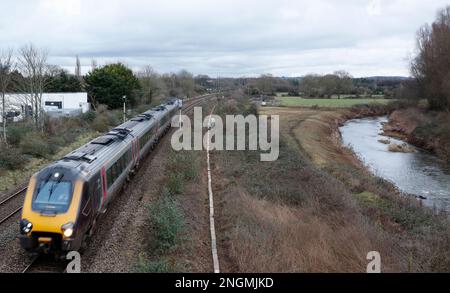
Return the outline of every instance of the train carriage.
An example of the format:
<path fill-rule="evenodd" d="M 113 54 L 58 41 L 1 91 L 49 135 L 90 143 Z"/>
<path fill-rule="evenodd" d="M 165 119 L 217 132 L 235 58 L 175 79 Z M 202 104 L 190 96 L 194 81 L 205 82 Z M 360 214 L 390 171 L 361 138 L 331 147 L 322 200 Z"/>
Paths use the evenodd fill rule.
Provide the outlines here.
<path fill-rule="evenodd" d="M 180 110 L 183 103 L 179 98 L 166 103 L 141 114 L 115 128 L 106 134 L 95 139 L 41 170 L 31 177 L 25 199 L 20 224 L 20 242 L 22 247 L 28 251 L 41 253 L 74 251 L 79 250 L 85 239 L 91 232 L 99 215 L 105 212 L 108 205 L 118 193 L 130 174 L 134 172 L 139 165 L 140 160 L 146 156 L 153 148 L 160 138 L 170 127 L 171 120 Z"/>

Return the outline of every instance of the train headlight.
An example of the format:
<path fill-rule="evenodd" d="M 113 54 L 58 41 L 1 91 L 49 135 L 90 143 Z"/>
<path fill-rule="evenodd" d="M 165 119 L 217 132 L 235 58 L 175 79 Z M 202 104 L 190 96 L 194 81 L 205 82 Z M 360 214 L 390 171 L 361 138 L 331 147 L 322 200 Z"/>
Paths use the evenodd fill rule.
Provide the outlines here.
<path fill-rule="evenodd" d="M 30 222 L 26 219 L 22 219 L 20 222 L 20 232 L 23 234 L 27 234 L 31 232 L 32 228 L 32 223 Z"/>
<path fill-rule="evenodd" d="M 73 235 L 74 229 L 74 224 L 72 223 L 67 223 L 61 227 L 61 229 L 63 233 L 64 237 L 69 238 Z"/>

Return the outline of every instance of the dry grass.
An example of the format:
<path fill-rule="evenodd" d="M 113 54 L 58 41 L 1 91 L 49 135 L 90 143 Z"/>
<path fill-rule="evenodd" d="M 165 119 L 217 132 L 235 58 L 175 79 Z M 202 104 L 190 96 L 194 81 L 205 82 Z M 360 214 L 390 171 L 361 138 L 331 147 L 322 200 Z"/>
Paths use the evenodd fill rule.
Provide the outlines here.
<path fill-rule="evenodd" d="M 369 226 L 359 223 L 357 219 L 350 221 L 343 225 L 336 225 L 328 222 L 314 212 L 317 207 L 313 204 L 301 208 L 278 204 L 262 199 L 258 199 L 242 191 L 234 190 L 228 194 L 229 207 L 241 207 L 238 209 L 230 209 L 230 216 L 237 218 L 236 225 L 230 230 L 231 256 L 236 262 L 239 272 L 365 272 L 367 263 L 366 256 L 369 251 L 381 251 L 385 256 L 389 251 L 384 247 L 385 243 L 377 240 Z M 383 258 L 383 271 L 394 271 L 399 269 L 389 258 Z"/>
<path fill-rule="evenodd" d="M 448 221 L 423 208 L 415 201 L 399 195 L 392 185 L 371 175 L 349 151 L 338 146 L 339 138 L 332 129 L 352 110 L 324 111 L 279 108 L 266 108 L 264 113 L 281 114 L 280 128 L 281 132 L 280 156 L 277 162 L 261 163 L 257 152 L 218 152 L 213 155 L 215 184 L 214 189 L 220 205 L 217 209 L 220 244 L 219 250 L 221 261 L 225 263 L 225 271 L 238 272 L 365 272 L 367 263 L 366 256 L 369 251 L 379 251 L 382 257 L 382 272 L 393 272 L 450 271 L 450 264 L 448 255 L 449 239 L 441 235 L 448 234 Z"/>

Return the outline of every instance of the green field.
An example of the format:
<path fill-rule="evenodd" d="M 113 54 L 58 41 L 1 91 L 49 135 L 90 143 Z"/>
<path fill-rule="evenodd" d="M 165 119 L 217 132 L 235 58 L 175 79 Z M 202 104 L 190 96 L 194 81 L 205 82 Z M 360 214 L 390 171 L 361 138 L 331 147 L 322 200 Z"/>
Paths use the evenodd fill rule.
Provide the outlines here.
<path fill-rule="evenodd" d="M 276 100 L 280 102 L 282 106 L 291 107 L 311 107 L 316 106 L 321 107 L 342 108 L 351 107 L 356 105 L 365 104 L 381 104 L 385 105 L 394 100 L 380 99 L 371 99 L 367 98 L 357 99 L 306 99 L 298 97 L 277 97 Z"/>

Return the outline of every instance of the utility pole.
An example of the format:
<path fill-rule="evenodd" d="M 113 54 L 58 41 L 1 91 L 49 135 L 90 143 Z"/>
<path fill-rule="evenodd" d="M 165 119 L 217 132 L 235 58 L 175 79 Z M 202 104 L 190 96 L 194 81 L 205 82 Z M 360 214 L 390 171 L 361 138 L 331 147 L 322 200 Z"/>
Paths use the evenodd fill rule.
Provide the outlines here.
<path fill-rule="evenodd" d="M 125 95 L 122 97 L 123 101 L 123 121 L 125 124 L 126 120 L 126 95 Z"/>

